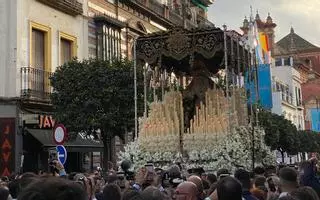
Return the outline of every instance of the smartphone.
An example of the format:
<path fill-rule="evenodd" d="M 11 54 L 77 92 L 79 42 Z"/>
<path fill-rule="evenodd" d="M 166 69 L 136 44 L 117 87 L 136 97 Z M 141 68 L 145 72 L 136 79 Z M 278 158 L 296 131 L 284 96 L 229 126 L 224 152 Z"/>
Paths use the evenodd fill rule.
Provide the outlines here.
<path fill-rule="evenodd" d="M 155 169 L 154 171 L 154 165 L 151 163 L 149 163 L 145 165 L 146 171 L 147 169 L 147 175 L 146 180 L 149 181 L 153 181 Z"/>
<path fill-rule="evenodd" d="M 53 166 L 56 164 L 52 161 L 58 160 L 58 151 L 57 153 L 56 149 L 50 149 L 49 152 L 49 159 L 48 160 L 49 166 Z"/>
<path fill-rule="evenodd" d="M 153 173 L 154 171 L 154 165 L 151 163 L 147 164 L 145 166 L 148 172 Z"/>

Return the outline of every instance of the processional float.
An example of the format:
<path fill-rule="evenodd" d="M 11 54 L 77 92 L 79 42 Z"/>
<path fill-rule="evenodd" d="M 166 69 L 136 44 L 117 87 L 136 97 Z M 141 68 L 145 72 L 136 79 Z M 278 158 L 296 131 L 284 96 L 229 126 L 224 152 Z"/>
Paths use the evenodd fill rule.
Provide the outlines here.
<path fill-rule="evenodd" d="M 156 33 L 140 37 L 136 41 L 135 55 L 136 67 L 143 67 L 144 75 L 144 116 L 140 118 L 136 134 L 142 148 L 150 152 L 164 151 L 179 152 L 191 151 L 204 145 L 208 148 L 214 146 L 221 136 L 230 134 L 233 127 L 248 125 L 248 115 L 246 91 L 242 87 L 241 83 L 245 68 L 250 65 L 253 56 L 245 47 L 240 45 L 241 35 L 235 32 L 223 30 L 213 27 L 189 30 L 178 28 L 169 31 Z"/>

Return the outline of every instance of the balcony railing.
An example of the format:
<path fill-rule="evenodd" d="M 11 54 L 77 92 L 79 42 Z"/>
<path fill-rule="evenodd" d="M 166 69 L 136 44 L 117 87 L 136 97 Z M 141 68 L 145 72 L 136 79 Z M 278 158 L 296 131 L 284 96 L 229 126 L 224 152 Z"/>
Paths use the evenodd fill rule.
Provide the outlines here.
<path fill-rule="evenodd" d="M 49 77 L 50 78 L 52 74 L 51 72 L 45 71 L 42 69 L 35 68 L 31 67 L 22 67 L 21 70 L 21 97 L 27 99 L 39 100 L 43 100 L 47 101 L 50 100 L 50 95 L 52 90 Z"/>
<path fill-rule="evenodd" d="M 84 14 L 83 13 L 83 4 L 79 2 L 76 0 L 38 0 L 38 1 L 50 6 L 56 9 L 73 16 L 80 15 Z"/>
<path fill-rule="evenodd" d="M 165 20 L 171 23 L 175 26 L 183 26 L 183 17 L 177 13 L 173 10 L 167 7 L 163 4 L 156 0 L 119 0 L 121 3 L 133 5 L 133 6 L 137 5 L 143 7 L 145 10 L 146 8 L 148 13 L 149 12 L 155 14 L 160 18 Z M 197 25 L 188 20 L 186 20 L 187 27 L 190 28 L 196 27 Z"/>
<path fill-rule="evenodd" d="M 283 92 L 281 92 L 281 97 L 282 101 L 283 101 L 292 105 L 293 105 L 293 99 L 292 95 L 287 94 Z"/>

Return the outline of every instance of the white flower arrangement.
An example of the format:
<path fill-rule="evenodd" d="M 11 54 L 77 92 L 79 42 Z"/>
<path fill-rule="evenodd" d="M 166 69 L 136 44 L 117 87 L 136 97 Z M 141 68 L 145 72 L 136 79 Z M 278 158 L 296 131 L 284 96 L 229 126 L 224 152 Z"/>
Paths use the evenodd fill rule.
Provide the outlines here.
<path fill-rule="evenodd" d="M 208 137 L 206 141 L 202 138 L 197 141 L 196 137 L 190 135 L 185 137 L 186 141 L 184 144 L 184 151 L 187 146 L 187 158 L 183 158 L 180 152 L 170 151 L 173 149 L 162 147 L 160 151 L 153 152 L 149 152 L 144 149 L 141 149 L 138 141 L 135 141 L 126 145 L 123 152 L 120 152 L 119 156 L 119 160 L 131 160 L 133 164 L 133 168 L 136 169 L 145 165 L 148 161 L 152 161 L 158 163 L 159 167 L 168 168 L 175 160 L 184 160 L 184 164 L 186 168 L 191 168 L 202 167 L 206 170 L 217 170 L 221 168 L 225 168 L 231 170 L 241 167 L 248 170 L 251 169 L 252 163 L 252 129 L 247 127 L 237 127 L 228 135 L 213 141 L 212 144 L 208 145 Z M 268 165 L 276 163 L 275 155 L 265 143 L 264 138 L 265 133 L 263 129 L 259 127 L 255 127 L 254 131 L 255 157 L 255 162 Z M 193 144 L 197 144 L 196 148 Z M 166 144 L 162 143 L 160 144 L 164 145 Z"/>

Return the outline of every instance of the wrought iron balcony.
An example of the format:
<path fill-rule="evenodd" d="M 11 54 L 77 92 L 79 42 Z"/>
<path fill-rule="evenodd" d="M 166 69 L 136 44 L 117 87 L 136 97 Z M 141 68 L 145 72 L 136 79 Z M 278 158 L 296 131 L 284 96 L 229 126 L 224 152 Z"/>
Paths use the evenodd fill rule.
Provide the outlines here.
<path fill-rule="evenodd" d="M 287 103 L 291 105 L 293 105 L 293 99 L 292 95 L 288 94 L 284 92 L 281 92 L 281 97 L 282 101 Z"/>
<path fill-rule="evenodd" d="M 38 0 L 38 1 L 43 3 L 56 9 L 73 16 L 80 15 L 84 14 L 83 13 L 83 4 L 79 2 L 76 0 Z"/>
<path fill-rule="evenodd" d="M 183 17 L 177 13 L 173 10 L 156 0 L 119 0 L 121 3 L 129 5 L 135 8 L 135 9 L 139 9 L 146 14 L 154 17 L 154 20 L 160 20 L 164 23 L 166 23 L 170 26 L 183 26 Z M 188 20 L 186 20 L 187 26 L 196 27 L 197 25 Z"/>
<path fill-rule="evenodd" d="M 52 90 L 49 77 L 50 78 L 52 74 L 51 72 L 45 71 L 41 69 L 30 67 L 22 67 L 21 70 L 21 97 L 26 99 L 39 100 L 49 101 L 50 99 L 50 95 Z"/>

